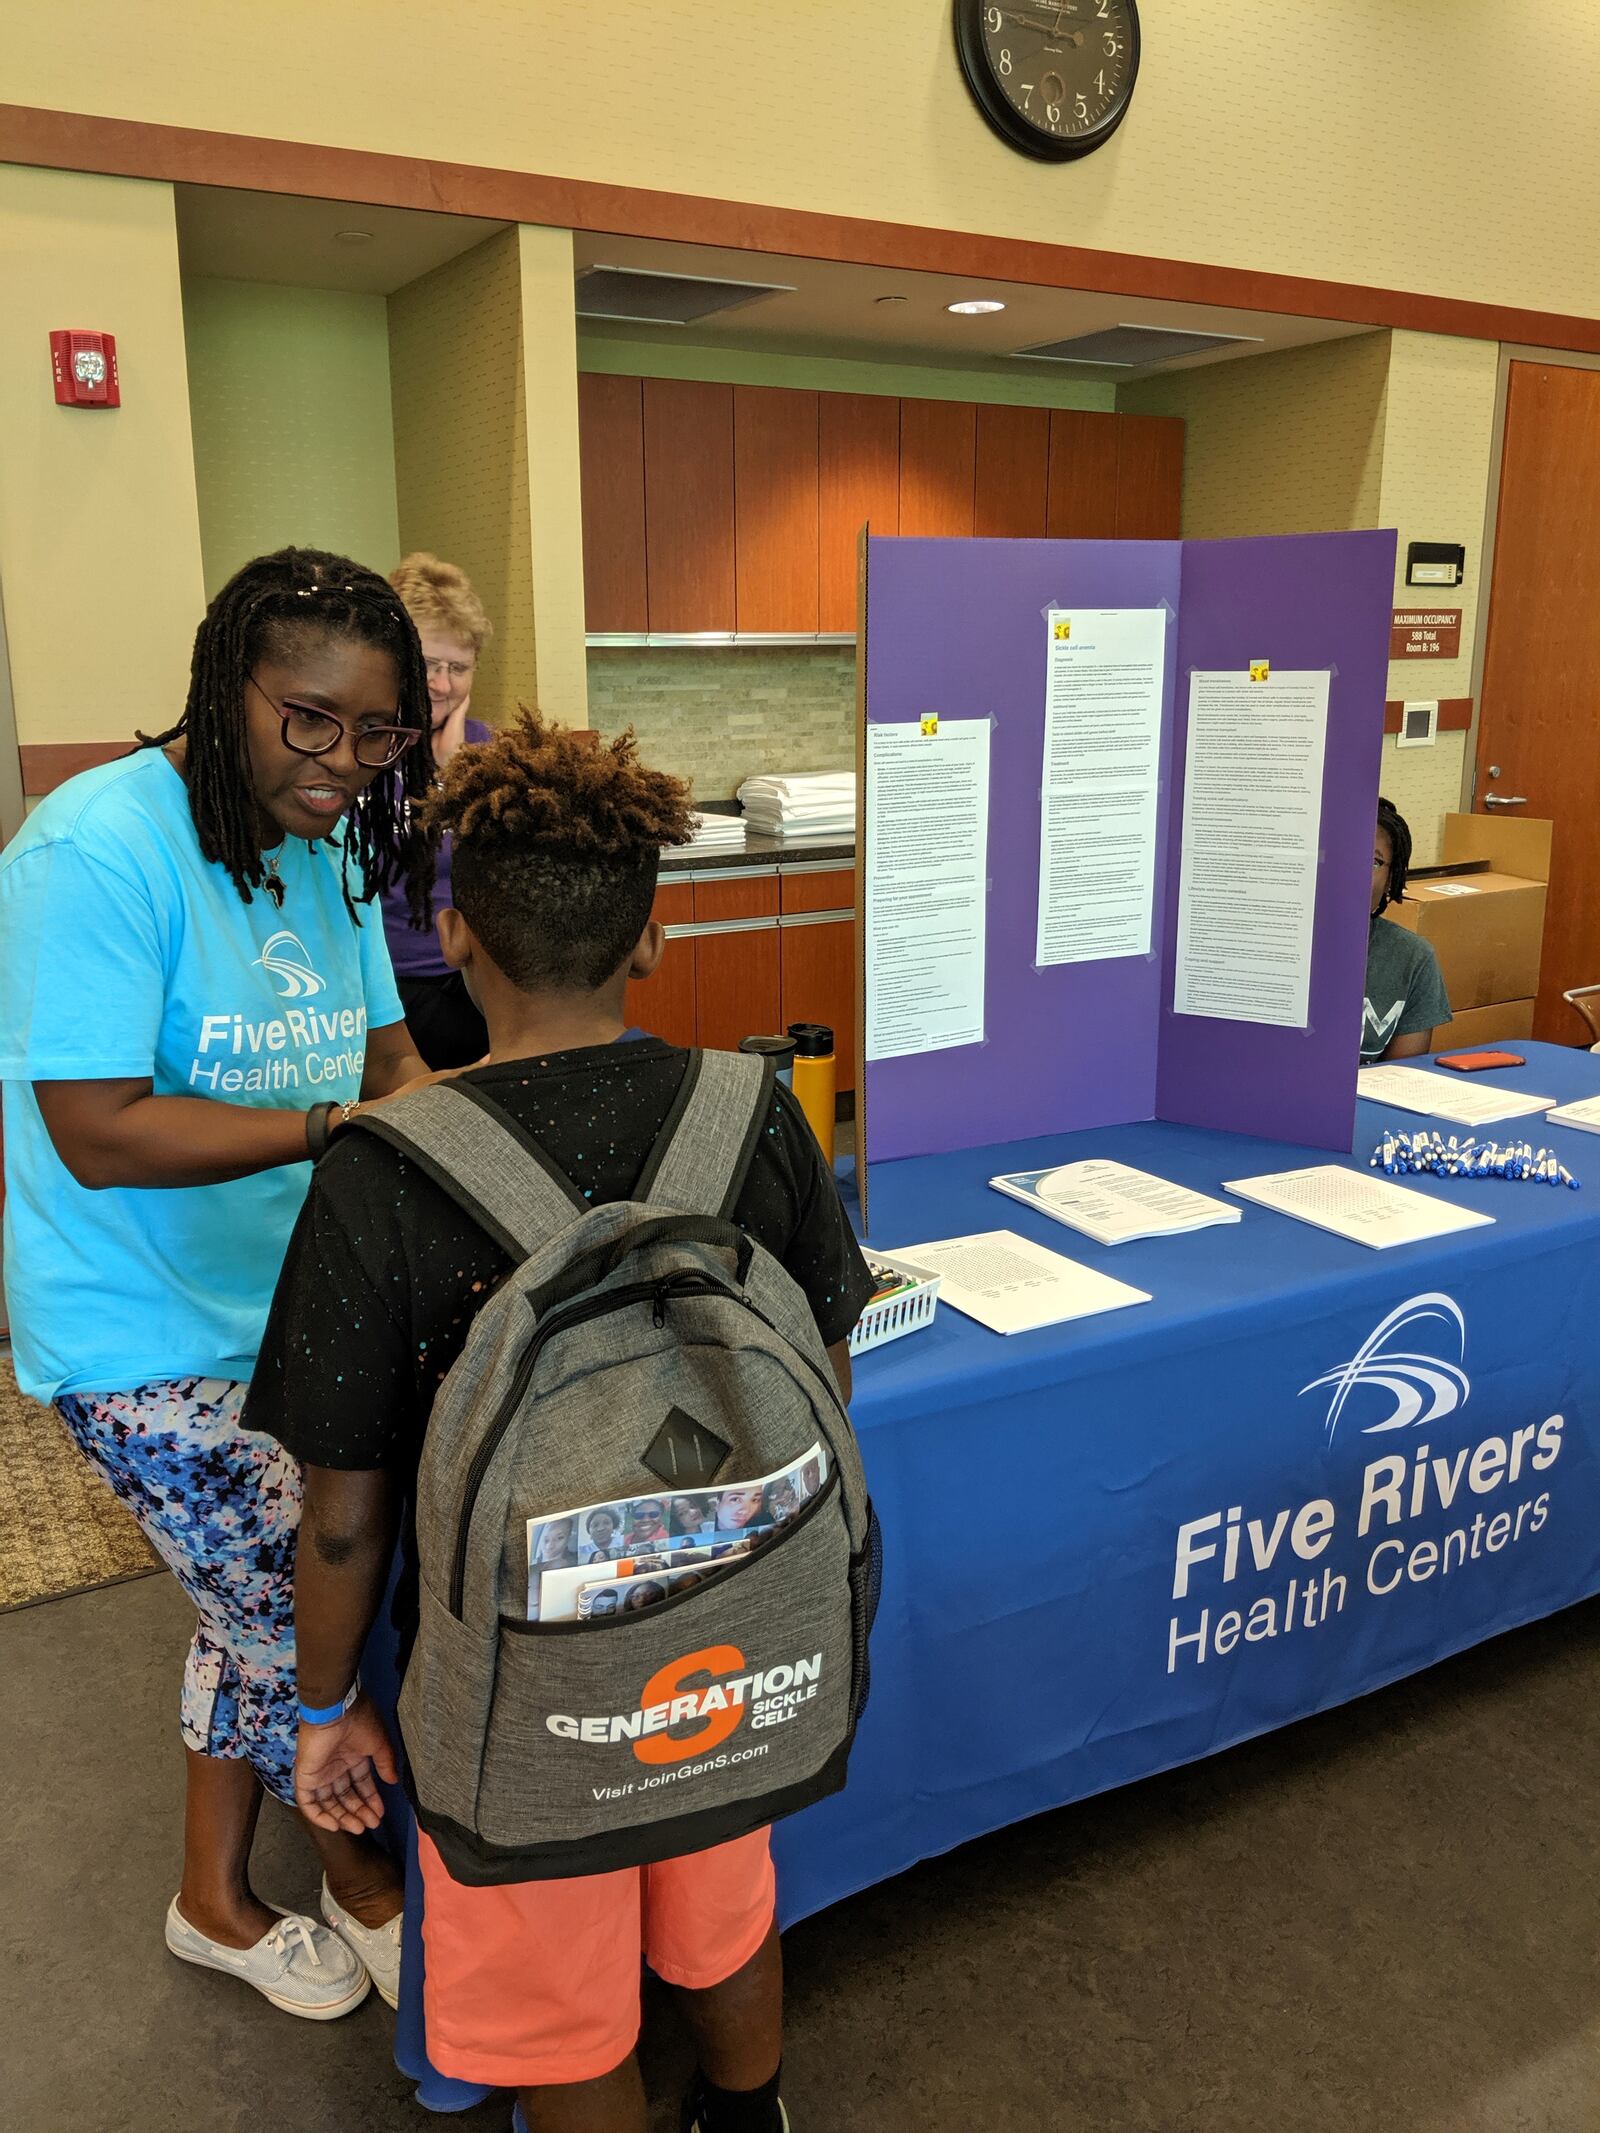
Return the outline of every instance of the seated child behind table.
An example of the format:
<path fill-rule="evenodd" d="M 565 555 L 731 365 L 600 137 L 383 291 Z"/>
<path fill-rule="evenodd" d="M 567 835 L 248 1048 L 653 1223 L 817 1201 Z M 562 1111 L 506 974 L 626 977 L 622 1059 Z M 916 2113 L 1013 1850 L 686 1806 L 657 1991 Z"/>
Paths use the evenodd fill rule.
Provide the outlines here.
<path fill-rule="evenodd" d="M 1418 934 L 1381 916 L 1388 903 L 1403 901 L 1412 845 L 1408 823 L 1389 800 L 1380 797 L 1374 844 L 1370 919 L 1360 1057 L 1362 1065 L 1427 1053 L 1435 1029 L 1449 1021 L 1452 1013 L 1434 948 Z"/>
<path fill-rule="evenodd" d="M 593 1204 L 628 1198 L 674 1102 L 688 1054 L 625 1029 L 625 986 L 655 968 L 663 936 L 650 917 L 661 847 L 689 837 L 687 788 L 638 764 L 631 735 L 598 748 L 524 714 L 519 724 L 451 759 L 426 810 L 430 827 L 453 832 L 453 908 L 440 914 L 441 947 L 488 1021 L 489 1057 L 462 1077 L 533 1135 Z M 474 1888 L 456 1884 L 422 1835 L 428 2054 L 443 2074 L 518 2090 L 531 2133 L 643 2133 L 645 2100 L 635 2060 L 641 1957 L 679 1988 L 701 2061 L 681 2122 L 692 2133 L 784 2133 L 777 2084 L 783 2003 L 767 1833 L 763 1831 L 683 1860 L 595 1877 Z M 473 1314 L 507 1271 L 507 1257 L 414 1164 L 373 1135 L 339 1136 L 317 1171 L 284 1268 L 252 1390 L 247 1424 L 278 1437 L 305 1466 L 305 1509 L 295 1591 L 300 1697 L 315 1709 L 342 1702 L 378 1608 L 436 1389 L 462 1349 Z M 780 1087 L 732 1218 L 772 1252 L 804 1291 L 847 1397 L 849 1335 L 873 1288 L 824 1158 L 789 1092 Z M 362 1695 L 342 1719 L 301 1728 L 295 1786 L 303 1809 L 370 1828 L 382 1814 L 371 1773 L 392 1774 L 393 1754 L 374 1706 Z M 416 1546 L 407 1520 L 395 1611 L 403 1668 L 416 1622 Z M 609 1512 L 581 1536 L 562 1520 L 560 1558 L 611 1555 L 616 1522 Z M 761 1501 L 760 1487 L 721 1494 L 734 1512 Z M 662 1531 L 672 1499 L 648 1499 Z"/>

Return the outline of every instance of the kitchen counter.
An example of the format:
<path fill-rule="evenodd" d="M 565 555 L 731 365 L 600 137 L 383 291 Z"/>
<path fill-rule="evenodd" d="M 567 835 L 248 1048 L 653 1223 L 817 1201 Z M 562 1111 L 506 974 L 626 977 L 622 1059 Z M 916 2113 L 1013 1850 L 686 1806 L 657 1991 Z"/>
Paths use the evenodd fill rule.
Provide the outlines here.
<path fill-rule="evenodd" d="M 854 865 L 856 844 L 853 836 L 835 836 L 812 839 L 780 839 L 748 831 L 744 846 L 695 850 L 691 847 L 679 847 L 661 853 L 661 873 L 664 878 L 677 874 L 739 868 L 770 868 L 800 864 Z"/>

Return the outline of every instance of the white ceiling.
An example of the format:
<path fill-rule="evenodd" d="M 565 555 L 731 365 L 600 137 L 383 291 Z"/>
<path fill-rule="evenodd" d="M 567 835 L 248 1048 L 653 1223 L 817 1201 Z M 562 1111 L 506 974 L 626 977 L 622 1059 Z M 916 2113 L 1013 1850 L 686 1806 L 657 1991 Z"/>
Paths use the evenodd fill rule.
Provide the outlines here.
<path fill-rule="evenodd" d="M 175 188 L 180 265 L 188 275 L 385 295 L 428 272 L 507 226 L 476 218 L 221 188 L 181 185 Z M 357 243 L 339 240 L 339 231 L 366 231 L 370 241 Z"/>
<path fill-rule="evenodd" d="M 685 327 L 580 320 L 580 332 L 599 338 L 670 341 L 777 354 L 852 356 L 1006 374 L 1114 379 L 1135 373 L 1095 366 L 1059 366 L 1015 357 L 1018 348 L 1126 322 L 1253 336 L 1242 346 L 1184 357 L 1162 369 L 1182 368 L 1371 330 L 1348 323 L 939 275 L 579 232 L 573 241 L 578 268 L 602 264 L 791 285 L 791 290 Z M 180 258 L 186 274 L 386 295 L 507 226 L 482 219 L 219 188 L 177 187 Z M 986 316 L 952 316 L 945 306 L 966 297 L 998 297 L 1007 308 Z M 339 231 L 366 231 L 365 242 L 341 241 Z"/>

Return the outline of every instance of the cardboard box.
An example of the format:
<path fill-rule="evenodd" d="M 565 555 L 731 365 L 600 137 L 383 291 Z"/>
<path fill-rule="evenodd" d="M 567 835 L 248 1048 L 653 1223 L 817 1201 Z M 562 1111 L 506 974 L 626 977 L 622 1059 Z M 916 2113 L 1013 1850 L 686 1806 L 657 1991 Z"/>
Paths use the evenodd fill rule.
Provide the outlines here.
<path fill-rule="evenodd" d="M 1453 1016 L 1451 1022 L 1433 1031 L 1432 1048 L 1435 1052 L 1450 1052 L 1516 1045 L 1517 1041 L 1532 1038 L 1535 999 L 1527 998 L 1466 1010 Z"/>
<path fill-rule="evenodd" d="M 1384 915 L 1420 934 L 1434 946 L 1455 1015 L 1530 998 L 1538 993 L 1552 825 L 1547 821 L 1495 816 L 1450 814 L 1445 819 L 1441 857 L 1446 870 L 1408 883 L 1404 903 L 1391 904 Z M 1453 871 L 1487 859 L 1488 872 Z"/>

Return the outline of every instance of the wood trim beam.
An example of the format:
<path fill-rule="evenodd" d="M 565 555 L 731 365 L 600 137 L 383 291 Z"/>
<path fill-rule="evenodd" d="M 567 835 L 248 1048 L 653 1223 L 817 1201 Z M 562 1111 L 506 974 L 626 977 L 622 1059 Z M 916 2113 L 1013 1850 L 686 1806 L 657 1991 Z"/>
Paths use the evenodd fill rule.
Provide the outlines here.
<path fill-rule="evenodd" d="M 135 744 L 126 736 L 115 740 L 41 744 L 21 744 L 20 750 L 24 795 L 32 799 L 42 798 L 75 774 L 127 755 Z"/>
<path fill-rule="evenodd" d="M 1600 318 L 1568 315 L 1380 287 L 845 216 L 309 143 L 269 139 L 0 103 L 0 162 L 307 196 L 846 262 L 1309 317 L 1600 354 Z"/>
<path fill-rule="evenodd" d="M 1467 732 L 1471 727 L 1473 704 L 1471 696 L 1457 699 L 1439 699 L 1438 732 Z M 1385 702 L 1384 735 L 1398 735 L 1402 729 L 1402 700 L 1389 700 Z"/>

